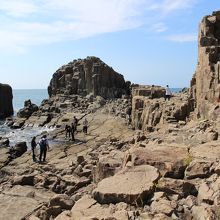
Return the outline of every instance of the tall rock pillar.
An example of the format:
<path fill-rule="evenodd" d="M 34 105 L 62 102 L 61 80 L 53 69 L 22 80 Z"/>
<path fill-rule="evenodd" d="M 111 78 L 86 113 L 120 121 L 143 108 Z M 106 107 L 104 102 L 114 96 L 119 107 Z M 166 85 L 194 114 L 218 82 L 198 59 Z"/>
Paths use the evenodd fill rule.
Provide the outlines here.
<path fill-rule="evenodd" d="M 220 101 L 220 11 L 218 11 L 209 16 L 205 16 L 202 20 L 199 27 L 198 48 L 198 62 L 196 71 L 191 82 L 191 94 L 195 101 L 197 112 L 197 117 L 205 119 L 210 118 L 215 104 Z"/>
<path fill-rule="evenodd" d="M 14 111 L 13 110 L 12 98 L 13 99 L 12 89 L 9 85 L 5 84 L 0 84 L 0 119 L 3 119 L 9 116 L 13 115 Z"/>

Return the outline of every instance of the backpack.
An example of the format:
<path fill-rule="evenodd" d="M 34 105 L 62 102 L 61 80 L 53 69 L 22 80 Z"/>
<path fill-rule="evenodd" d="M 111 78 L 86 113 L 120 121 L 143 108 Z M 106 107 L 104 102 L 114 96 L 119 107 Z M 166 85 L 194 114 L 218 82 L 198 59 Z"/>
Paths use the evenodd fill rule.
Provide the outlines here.
<path fill-rule="evenodd" d="M 39 143 L 40 147 L 44 149 L 45 148 L 47 147 L 46 140 L 47 139 L 41 139 Z"/>

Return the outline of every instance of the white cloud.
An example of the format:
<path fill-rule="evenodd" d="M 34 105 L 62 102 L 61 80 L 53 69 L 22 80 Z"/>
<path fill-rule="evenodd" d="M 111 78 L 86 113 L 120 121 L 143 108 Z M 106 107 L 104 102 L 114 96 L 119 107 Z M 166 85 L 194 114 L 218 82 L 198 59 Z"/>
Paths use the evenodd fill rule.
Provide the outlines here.
<path fill-rule="evenodd" d="M 161 12 L 165 14 L 171 13 L 171 12 L 184 9 L 186 8 L 190 8 L 194 6 L 198 1 L 199 0 L 163 0 L 157 3 L 152 4 L 150 8 L 148 9 L 152 10 L 156 10 Z"/>
<path fill-rule="evenodd" d="M 173 11 L 192 6 L 189 2 L 194 2 L 197 0 L 158 0 L 159 4 L 155 4 L 155 1 L 151 0 L 61 0 L 0 0 L 0 6 L 1 18 L 0 23 L 1 27 L 0 34 L 0 49 L 24 52 L 27 47 L 33 45 L 47 44 L 56 42 L 60 42 L 68 40 L 74 40 L 82 38 L 94 36 L 100 34 L 125 30 L 133 29 L 141 26 L 147 22 L 149 22 L 147 18 L 157 18 L 152 23 L 151 21 L 148 29 L 158 33 L 168 30 L 166 24 L 161 20 L 159 15 L 151 11 L 154 9 L 163 12 L 169 13 Z"/>
<path fill-rule="evenodd" d="M 152 30 L 155 32 L 160 33 L 166 31 L 168 28 L 164 23 L 160 22 L 161 23 L 156 23 L 152 26 Z"/>
<path fill-rule="evenodd" d="M 0 0 L 0 12 L 5 12 L 7 15 L 15 17 L 22 17 L 38 11 L 39 9 L 38 7 L 33 1 L 29 0 L 29 2 L 28 2 L 24 0 Z"/>
<path fill-rule="evenodd" d="M 182 43 L 185 42 L 193 42 L 197 41 L 197 34 L 192 33 L 188 34 L 185 34 L 171 35 L 166 38 L 170 41 Z"/>

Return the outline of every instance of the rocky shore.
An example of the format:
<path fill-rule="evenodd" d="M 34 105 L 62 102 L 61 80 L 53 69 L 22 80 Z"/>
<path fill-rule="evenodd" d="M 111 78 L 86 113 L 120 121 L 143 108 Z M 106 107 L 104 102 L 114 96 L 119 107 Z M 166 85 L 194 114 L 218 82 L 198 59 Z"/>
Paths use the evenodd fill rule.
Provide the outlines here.
<path fill-rule="evenodd" d="M 13 129 L 28 127 L 54 127 L 53 131 L 49 132 L 49 140 L 57 142 L 48 153 L 47 162 L 43 164 L 33 162 L 31 152 L 27 150 L 27 143 L 19 143 L 12 149 L 2 145 L 7 145 L 3 136 L 0 141 L 0 214 L 0 219 L 16 220 L 20 219 L 33 220 L 88 220 L 167 220 L 171 219 L 192 220 L 213 220 L 220 219 L 220 142 L 219 138 L 220 126 L 218 91 L 219 85 L 219 44 L 220 36 L 219 32 L 220 12 L 215 12 L 210 16 L 206 16 L 202 21 L 199 34 L 199 60 L 197 69 L 192 79 L 190 88 L 174 94 L 169 101 L 164 99 L 164 88 L 155 85 L 154 92 L 154 98 L 151 97 L 151 86 L 144 86 L 134 85 L 125 81 L 123 77 L 105 64 L 98 58 L 92 57 L 73 61 L 57 70 L 52 79 L 48 89 L 50 96 L 49 100 L 43 100 L 40 106 L 34 105 L 31 101 L 27 100 L 15 119 L 8 119 L 7 124 Z M 80 119 L 74 143 L 65 138 L 65 125 L 71 124 L 74 116 Z M 89 123 L 87 136 L 82 131 L 82 121 L 86 117 Z"/>

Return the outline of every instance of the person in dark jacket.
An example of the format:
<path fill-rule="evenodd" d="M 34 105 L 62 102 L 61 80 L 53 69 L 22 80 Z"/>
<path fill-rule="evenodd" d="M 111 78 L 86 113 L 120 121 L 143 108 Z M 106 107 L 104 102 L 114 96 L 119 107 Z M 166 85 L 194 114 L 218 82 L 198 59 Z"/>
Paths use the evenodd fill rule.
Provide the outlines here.
<path fill-rule="evenodd" d="M 32 157 L 34 162 L 36 162 L 36 158 L 35 151 L 37 145 L 36 141 L 36 137 L 34 136 L 31 141 Z"/>
<path fill-rule="evenodd" d="M 65 127 L 66 134 L 66 138 L 69 137 L 70 139 L 71 135 L 71 126 L 67 125 Z"/>
<path fill-rule="evenodd" d="M 78 118 L 77 120 L 76 116 L 74 116 L 73 121 L 74 131 L 77 132 Z"/>
<path fill-rule="evenodd" d="M 47 137 L 48 136 L 44 135 L 43 136 L 41 139 L 39 143 L 40 147 L 40 153 L 39 162 L 40 162 L 42 161 L 42 157 L 43 155 L 43 162 L 45 162 L 46 158 L 47 150 L 49 150 L 49 146 L 48 142 Z"/>

